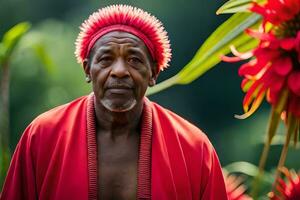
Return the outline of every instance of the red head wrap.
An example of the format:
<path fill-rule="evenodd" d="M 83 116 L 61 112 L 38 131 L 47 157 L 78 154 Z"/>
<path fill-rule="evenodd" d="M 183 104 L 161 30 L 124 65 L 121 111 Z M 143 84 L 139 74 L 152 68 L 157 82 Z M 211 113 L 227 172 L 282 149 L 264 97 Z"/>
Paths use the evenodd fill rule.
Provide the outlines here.
<path fill-rule="evenodd" d="M 167 67 L 171 57 L 171 51 L 167 33 L 164 29 L 161 22 L 157 18 L 142 10 L 131 6 L 123 5 L 113 5 L 101 9 L 89 16 L 89 18 L 83 22 L 80 28 L 81 30 L 76 40 L 76 47 L 75 54 L 78 62 L 82 63 L 85 58 L 87 58 L 96 41 L 102 36 L 113 31 L 122 31 L 130 33 L 140 38 L 146 45 L 152 57 L 157 63 L 157 72 Z"/>

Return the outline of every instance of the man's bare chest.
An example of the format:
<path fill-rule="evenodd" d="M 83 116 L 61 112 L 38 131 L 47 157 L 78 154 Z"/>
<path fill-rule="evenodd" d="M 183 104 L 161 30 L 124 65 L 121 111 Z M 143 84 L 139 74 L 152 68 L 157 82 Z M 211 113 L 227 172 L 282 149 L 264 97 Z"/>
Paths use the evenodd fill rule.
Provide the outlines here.
<path fill-rule="evenodd" d="M 98 175 L 99 195 L 101 199 L 136 199 L 137 187 L 137 180 L 138 158 L 138 152 L 139 138 L 129 138 L 125 140 L 120 140 L 112 141 L 106 138 L 98 138 Z"/>

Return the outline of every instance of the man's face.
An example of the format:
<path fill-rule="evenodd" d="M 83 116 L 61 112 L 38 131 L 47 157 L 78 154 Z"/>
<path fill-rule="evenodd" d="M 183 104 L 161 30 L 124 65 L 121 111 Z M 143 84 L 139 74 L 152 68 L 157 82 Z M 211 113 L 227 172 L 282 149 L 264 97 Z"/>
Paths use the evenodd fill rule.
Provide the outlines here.
<path fill-rule="evenodd" d="M 84 62 L 85 74 L 90 75 L 96 100 L 97 102 L 102 104 L 107 109 L 113 112 L 123 112 L 128 111 L 135 107 L 137 104 L 141 104 L 144 95 L 148 86 L 154 85 L 156 79 L 155 68 L 147 48 L 143 42 L 137 37 L 129 33 L 124 32 L 114 31 L 102 36 L 95 44 L 90 53 L 90 60 Z"/>

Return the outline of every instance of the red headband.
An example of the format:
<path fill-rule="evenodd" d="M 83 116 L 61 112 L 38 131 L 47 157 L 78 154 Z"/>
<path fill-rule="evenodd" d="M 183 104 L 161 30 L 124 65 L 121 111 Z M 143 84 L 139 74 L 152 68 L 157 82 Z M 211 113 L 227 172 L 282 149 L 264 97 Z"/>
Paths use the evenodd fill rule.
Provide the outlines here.
<path fill-rule="evenodd" d="M 76 46 L 75 55 L 79 63 L 82 63 L 84 59 L 86 59 L 95 43 L 99 38 L 108 33 L 114 31 L 122 31 L 130 33 L 141 39 L 147 47 L 152 57 L 157 63 L 157 72 L 167 67 L 171 57 L 171 49 L 167 34 L 161 22 L 157 18 L 142 10 L 131 6 L 123 5 L 113 5 L 101 9 L 89 16 L 80 27 L 81 31 L 76 40 Z"/>
<path fill-rule="evenodd" d="M 155 56 L 154 49 L 152 42 L 147 38 L 148 37 L 138 30 L 130 26 L 124 25 L 115 24 L 108 27 L 105 27 L 101 29 L 91 37 L 90 43 L 89 43 L 85 57 L 87 57 L 97 40 L 107 33 L 114 31 L 122 31 L 130 33 L 140 38 L 144 43 L 147 47 L 153 59 L 155 60 Z"/>

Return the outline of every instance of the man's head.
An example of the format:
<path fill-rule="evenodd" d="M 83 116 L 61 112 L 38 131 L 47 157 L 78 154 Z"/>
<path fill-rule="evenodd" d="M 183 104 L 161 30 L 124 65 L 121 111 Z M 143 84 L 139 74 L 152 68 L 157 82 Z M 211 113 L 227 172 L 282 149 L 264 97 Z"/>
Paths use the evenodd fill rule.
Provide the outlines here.
<path fill-rule="evenodd" d="M 156 66 L 145 44 L 136 36 L 126 32 L 114 31 L 107 34 L 98 39 L 91 51 L 89 58 L 84 60 L 83 64 L 86 75 L 90 77 L 93 85 L 93 90 L 96 97 L 106 109 L 115 112 L 123 112 L 131 110 L 136 104 L 142 100 L 148 86 L 154 86 L 157 77 Z"/>
<path fill-rule="evenodd" d="M 148 86 L 153 86 L 160 71 L 167 67 L 171 57 L 169 40 L 167 34 L 162 25 L 155 17 L 140 9 L 122 5 L 116 5 L 103 8 L 92 14 L 81 26 L 81 32 L 76 41 L 76 49 L 75 54 L 77 58 L 78 62 L 82 63 L 87 77 L 90 78 L 93 84 L 93 88 L 97 101 L 110 111 L 119 112 L 127 111 L 133 108 L 136 104 L 141 103 L 144 95 Z"/>

